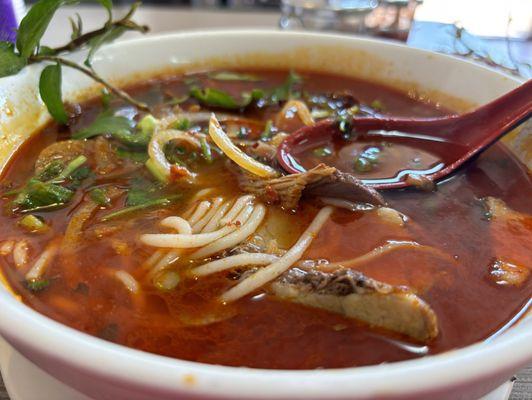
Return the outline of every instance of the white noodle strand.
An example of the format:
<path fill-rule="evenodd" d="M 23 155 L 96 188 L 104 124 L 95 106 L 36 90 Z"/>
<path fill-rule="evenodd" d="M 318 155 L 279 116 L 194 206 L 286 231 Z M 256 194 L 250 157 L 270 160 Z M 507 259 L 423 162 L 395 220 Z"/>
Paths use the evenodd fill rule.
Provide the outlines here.
<path fill-rule="evenodd" d="M 215 241 L 191 254 L 190 258 L 192 259 L 205 258 L 231 247 L 235 246 L 247 239 L 250 235 L 254 233 L 264 218 L 266 213 L 266 209 L 264 205 L 258 203 L 250 217 L 239 229 L 224 237 Z"/>
<path fill-rule="evenodd" d="M 261 287 L 272 280 L 276 278 L 292 266 L 296 262 L 300 259 L 331 215 L 334 209 L 333 207 L 327 206 L 320 210 L 312 222 L 298 240 L 295 245 L 276 261 L 268 266 L 256 272 L 252 275 L 244 279 L 221 296 L 222 302 L 233 302 Z"/>
<path fill-rule="evenodd" d="M 127 290 L 134 294 L 138 294 L 140 290 L 140 286 L 136 279 L 130 274 L 127 272 L 123 270 L 119 270 L 114 273 L 115 277 L 123 283 Z"/>
<path fill-rule="evenodd" d="M 58 247 L 57 243 L 52 243 L 43 251 L 39 257 L 35 262 L 30 270 L 26 273 L 25 278 L 28 281 L 36 280 L 41 279 L 49 265 L 57 253 Z"/>
<path fill-rule="evenodd" d="M 25 240 L 21 240 L 14 245 L 13 252 L 13 259 L 16 267 L 19 268 L 23 267 L 27 264 L 29 256 L 29 251 L 28 244 Z"/>
<path fill-rule="evenodd" d="M 259 253 L 243 253 L 212 261 L 195 268 L 190 272 L 194 275 L 199 276 L 205 276 L 217 272 L 233 268 L 242 266 L 265 265 L 270 264 L 278 259 L 279 257 L 273 254 Z"/>

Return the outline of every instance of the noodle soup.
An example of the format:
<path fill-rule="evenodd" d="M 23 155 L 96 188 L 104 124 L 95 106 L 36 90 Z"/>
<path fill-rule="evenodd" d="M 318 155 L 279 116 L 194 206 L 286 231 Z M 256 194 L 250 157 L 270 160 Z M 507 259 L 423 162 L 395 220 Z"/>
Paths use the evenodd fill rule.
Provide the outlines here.
<path fill-rule="evenodd" d="M 67 128 L 50 125 L 19 151 L 3 177 L 0 247 L 0 263 L 11 286 L 29 306 L 56 320 L 101 338 L 149 352 L 206 363 L 281 369 L 302 369 L 347 367 L 403 360 L 437 353 L 487 339 L 528 306 L 532 287 L 529 270 L 532 261 L 528 245 L 531 236 L 532 188 L 527 170 L 499 144 L 431 191 L 406 190 L 378 193 L 357 180 L 416 156 L 408 149 L 394 148 L 394 144 L 358 144 L 339 159 L 342 148 L 359 142 L 352 136 L 330 148 L 308 149 L 308 173 L 285 175 L 275 160 L 276 147 L 290 132 L 324 118 L 346 119 L 360 115 L 442 116 L 450 111 L 414 100 L 393 89 L 358 80 L 308 71 L 210 71 L 149 81 L 128 90 L 152 106 L 148 115 L 107 96 L 75 107 Z"/>

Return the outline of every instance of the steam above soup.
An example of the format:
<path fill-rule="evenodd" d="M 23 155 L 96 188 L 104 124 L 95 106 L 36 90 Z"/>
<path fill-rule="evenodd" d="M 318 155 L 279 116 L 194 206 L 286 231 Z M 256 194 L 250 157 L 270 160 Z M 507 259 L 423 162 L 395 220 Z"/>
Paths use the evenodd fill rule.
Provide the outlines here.
<path fill-rule="evenodd" d="M 129 90 L 152 107 L 149 115 L 108 96 L 81 105 L 66 127 L 50 125 L 17 154 L 3 176 L 0 246 L 0 263 L 11 288 L 30 306 L 48 316 L 80 330 L 120 344 L 181 359 L 227 365 L 291 369 L 343 367 L 397 361 L 448 350 L 488 338 L 530 304 L 532 256 L 529 249 L 532 229 L 532 188 L 528 171 L 499 144 L 431 192 L 410 190 L 379 193 L 363 182 L 376 176 L 394 177 L 400 165 L 418 171 L 433 169 L 443 162 L 426 147 L 417 149 L 392 142 L 362 142 L 344 125 L 345 137 L 307 150 L 299 156 L 307 172 L 287 176 L 275 159 L 277 147 L 291 132 L 324 118 L 335 118 L 339 124 L 360 115 L 440 116 L 448 111 L 413 99 L 393 89 L 358 80 L 324 74 L 275 71 L 213 71 L 148 81 Z"/>

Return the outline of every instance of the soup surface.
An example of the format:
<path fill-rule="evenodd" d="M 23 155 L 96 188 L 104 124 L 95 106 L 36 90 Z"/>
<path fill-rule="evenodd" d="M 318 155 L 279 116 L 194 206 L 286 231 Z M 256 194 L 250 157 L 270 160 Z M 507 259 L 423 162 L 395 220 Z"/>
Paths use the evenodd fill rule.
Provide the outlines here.
<path fill-rule="evenodd" d="M 386 143 L 357 140 L 345 128 L 346 139 L 308 150 L 302 159 L 307 170 L 321 164 L 313 175 L 284 178 L 275 159 L 275 149 L 286 133 L 322 118 L 346 119 L 356 115 L 441 116 L 451 112 L 435 105 L 419 101 L 393 89 L 363 81 L 319 73 L 257 70 L 204 72 L 152 80 L 128 89 L 132 95 L 152 105 L 150 116 L 105 95 L 90 102 L 72 106 L 68 126 L 49 125 L 17 153 L 2 177 L 0 263 L 5 277 L 23 302 L 46 316 L 103 339 L 150 352 L 197 362 L 262 368 L 297 369 L 348 367 L 404 360 L 453 349 L 493 337 L 527 309 L 531 295 L 532 187 L 528 171 L 499 143 L 431 191 L 408 189 L 377 194 L 363 187 L 357 202 L 349 185 L 334 194 L 327 185 L 344 171 L 359 178 L 392 177 L 399 167 L 428 170 L 441 161 L 427 148 L 417 149 Z M 224 139 L 243 151 L 235 155 L 233 149 Z M 220 122 L 210 121 L 212 111 Z"/>

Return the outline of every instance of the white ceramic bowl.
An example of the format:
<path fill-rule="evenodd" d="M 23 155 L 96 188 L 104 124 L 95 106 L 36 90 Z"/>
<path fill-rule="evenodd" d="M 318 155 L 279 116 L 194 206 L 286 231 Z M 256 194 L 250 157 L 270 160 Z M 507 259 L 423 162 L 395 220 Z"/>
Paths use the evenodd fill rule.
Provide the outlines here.
<path fill-rule="evenodd" d="M 208 365 L 172 359 L 130 349 L 89 336 L 59 324 L 31 310 L 2 288 L 0 292 L 0 332 L 11 345 L 33 362 L 60 380 L 97 399 L 282 399 L 475 399 L 495 388 L 532 360 L 532 318 L 528 318 L 492 340 L 442 354 L 404 362 L 357 368 L 304 371 L 278 371 Z M 334 35 L 288 32 L 247 30 L 183 33 L 152 37 L 115 44 L 99 51 L 94 67 L 106 77 L 124 82 L 174 69 L 230 66 L 258 66 L 324 70 L 395 85 L 459 108 L 467 104 L 481 104 L 518 86 L 518 80 L 485 67 L 451 57 L 431 53 L 392 43 Z M 36 93 L 39 66 L 26 69 L 17 76 L 0 79 L 0 169 L 18 146 L 48 120 Z M 63 82 L 68 99 L 79 99 L 90 92 L 91 82 L 77 73 L 68 70 Z M 513 139 L 512 146 L 525 155 L 530 148 L 529 136 Z"/>

